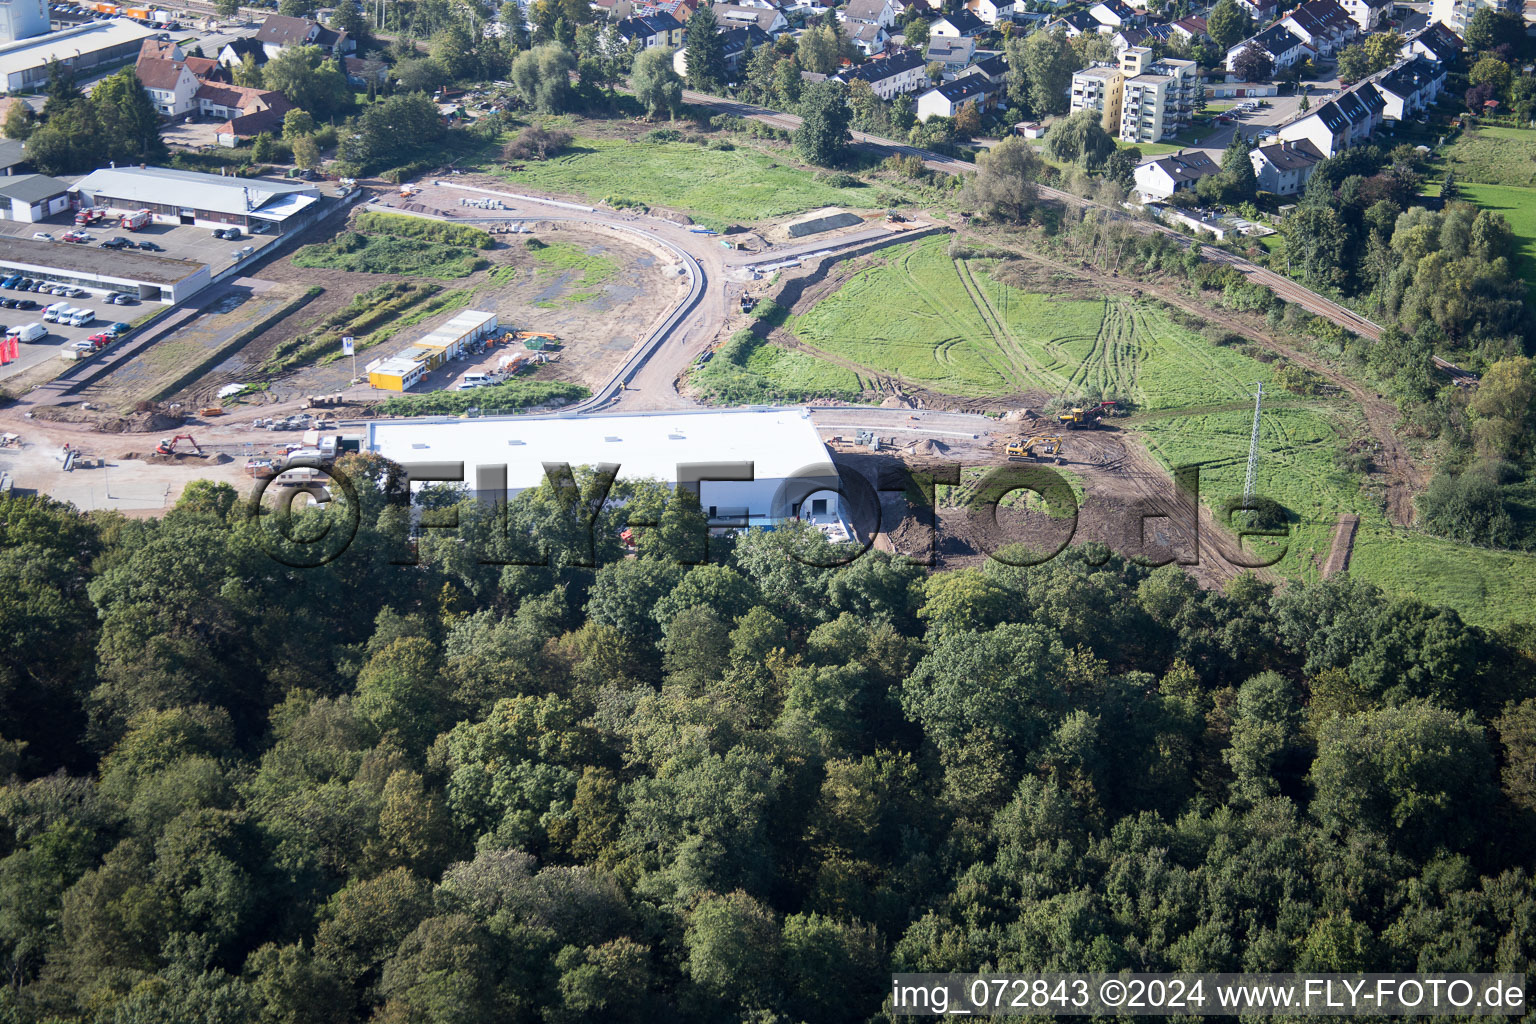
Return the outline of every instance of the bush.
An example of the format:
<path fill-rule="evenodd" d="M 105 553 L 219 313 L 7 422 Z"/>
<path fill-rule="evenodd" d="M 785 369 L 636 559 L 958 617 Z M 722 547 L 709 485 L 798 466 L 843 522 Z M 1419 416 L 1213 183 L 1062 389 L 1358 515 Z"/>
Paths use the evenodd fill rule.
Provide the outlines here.
<path fill-rule="evenodd" d="M 538 125 L 531 125 L 523 130 L 518 136 L 504 147 L 502 155 L 505 161 L 534 159 L 543 160 L 561 151 L 571 143 L 573 136 L 565 131 L 549 131 Z"/>
<path fill-rule="evenodd" d="M 642 213 L 648 212 L 649 208 L 645 203 L 625 197 L 613 196 L 606 196 L 601 202 L 616 210 L 625 209 L 632 209 Z"/>
<path fill-rule="evenodd" d="M 650 131 L 642 139 L 647 142 L 662 143 L 678 142 L 682 140 L 682 134 L 676 130 L 663 128 Z"/>
<path fill-rule="evenodd" d="M 470 409 L 497 410 L 517 409 L 549 403 L 566 404 L 588 397 L 591 393 L 586 387 L 563 381 L 514 380 L 467 391 L 444 391 L 400 396 L 388 399 L 378 407 L 381 414 L 401 416 L 462 413 Z"/>
<path fill-rule="evenodd" d="M 400 238 L 411 238 L 444 244 L 484 250 L 493 248 L 495 243 L 490 234 L 477 228 L 412 216 L 371 211 L 364 211 L 357 216 L 354 224 L 356 231 L 373 234 L 385 234 Z"/>
<path fill-rule="evenodd" d="M 819 171 L 814 176 L 814 180 L 825 183 L 835 188 L 852 188 L 861 186 L 863 182 L 858 178 L 846 173 L 838 172 Z"/>
<path fill-rule="evenodd" d="M 721 113 L 712 117 L 709 122 L 710 126 L 720 131 L 742 131 L 747 130 L 747 119 L 727 113 Z"/>
<path fill-rule="evenodd" d="M 524 240 L 524 248 L 530 251 L 537 251 L 547 248 L 547 244 L 536 238 L 530 236 Z"/>

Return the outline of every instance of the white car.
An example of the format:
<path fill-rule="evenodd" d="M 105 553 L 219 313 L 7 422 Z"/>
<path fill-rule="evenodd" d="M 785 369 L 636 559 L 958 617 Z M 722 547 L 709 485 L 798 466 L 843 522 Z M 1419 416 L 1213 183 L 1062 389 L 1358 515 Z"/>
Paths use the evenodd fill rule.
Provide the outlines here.
<path fill-rule="evenodd" d="M 95 321 L 95 314 L 93 310 L 87 309 L 79 309 L 68 320 L 69 325 L 78 327 L 87 325 Z"/>
<path fill-rule="evenodd" d="M 34 240 L 41 240 L 54 241 L 52 234 L 41 232 L 37 232 L 32 235 Z"/>

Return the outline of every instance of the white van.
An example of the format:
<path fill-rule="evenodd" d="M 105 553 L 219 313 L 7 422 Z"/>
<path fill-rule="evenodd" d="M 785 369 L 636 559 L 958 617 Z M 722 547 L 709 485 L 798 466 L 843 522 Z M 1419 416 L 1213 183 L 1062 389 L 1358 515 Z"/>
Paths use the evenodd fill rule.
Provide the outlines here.
<path fill-rule="evenodd" d="M 28 343 L 39 340 L 47 336 L 47 330 L 42 324 L 34 322 L 11 328 L 9 334 L 18 338 L 20 343 Z"/>
<path fill-rule="evenodd" d="M 470 373 L 465 375 L 460 381 L 459 390 L 488 386 L 495 383 L 490 375 L 483 373 Z"/>
<path fill-rule="evenodd" d="M 57 302 L 45 308 L 43 314 L 43 320 L 47 322 L 57 322 L 64 311 L 71 308 L 67 302 Z"/>
<path fill-rule="evenodd" d="M 69 325 L 78 327 L 87 325 L 91 323 L 95 320 L 95 315 L 93 310 L 87 309 L 77 309 L 71 314 L 68 320 Z"/>

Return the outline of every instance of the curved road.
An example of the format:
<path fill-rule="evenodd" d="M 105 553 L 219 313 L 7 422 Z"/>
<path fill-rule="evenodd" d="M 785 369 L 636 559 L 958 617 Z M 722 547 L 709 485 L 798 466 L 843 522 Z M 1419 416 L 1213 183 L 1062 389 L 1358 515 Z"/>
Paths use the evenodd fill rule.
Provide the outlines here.
<path fill-rule="evenodd" d="M 1268 288 L 1285 300 L 1372 340 L 1380 340 L 1381 327 L 1351 310 L 1285 277 L 1229 252 L 1206 245 L 1201 247 L 1203 258 L 1231 266 L 1251 280 Z M 866 133 L 855 131 L 850 133 L 856 144 L 895 155 L 920 157 L 929 168 L 952 174 L 975 173 L 975 164 Z M 798 116 L 743 102 L 686 90 L 683 97 L 686 102 L 757 120 L 788 130 L 797 129 L 802 121 Z M 1130 218 L 1124 211 L 1053 188 L 1040 186 L 1040 194 L 1070 205 L 1104 210 L 1111 216 L 1135 224 L 1145 230 L 1160 231 L 1187 246 L 1195 241 L 1182 233 L 1159 223 Z"/>

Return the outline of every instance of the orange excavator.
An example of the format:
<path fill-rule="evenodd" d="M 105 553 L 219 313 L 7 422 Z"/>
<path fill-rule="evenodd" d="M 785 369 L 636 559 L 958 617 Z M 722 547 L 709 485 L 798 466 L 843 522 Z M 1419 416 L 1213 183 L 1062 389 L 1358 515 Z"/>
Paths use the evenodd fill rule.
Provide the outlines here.
<path fill-rule="evenodd" d="M 188 443 L 194 454 L 203 455 L 202 450 L 193 437 L 188 434 L 181 434 L 168 439 L 162 439 L 156 447 L 156 453 L 163 455 L 171 455 L 176 454 L 179 443 L 183 441 Z"/>

